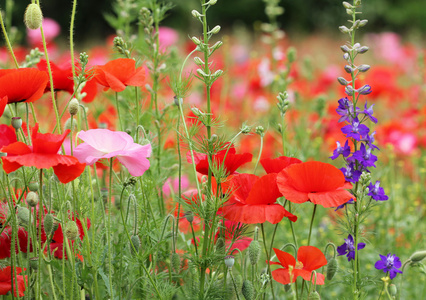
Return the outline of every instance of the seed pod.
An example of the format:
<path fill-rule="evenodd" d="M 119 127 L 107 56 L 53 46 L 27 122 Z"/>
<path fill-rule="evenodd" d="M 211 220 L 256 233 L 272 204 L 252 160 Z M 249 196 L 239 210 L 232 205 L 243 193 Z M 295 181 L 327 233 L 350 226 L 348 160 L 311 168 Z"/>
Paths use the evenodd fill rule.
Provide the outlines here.
<path fill-rule="evenodd" d="M 255 299 L 255 292 L 252 282 L 248 280 L 244 280 L 242 287 L 242 293 L 245 299 L 247 300 L 251 300 Z"/>
<path fill-rule="evenodd" d="M 29 259 L 30 263 L 30 268 L 34 270 L 38 270 L 38 257 L 33 257 Z"/>
<path fill-rule="evenodd" d="M 249 258 L 250 262 L 252 265 L 256 265 L 258 261 L 260 256 L 261 248 L 259 242 L 256 240 L 252 240 L 248 248 Z"/>
<path fill-rule="evenodd" d="M 225 264 L 228 268 L 232 268 L 235 262 L 235 260 L 234 256 L 230 255 L 228 257 L 227 255 L 224 259 Z"/>
<path fill-rule="evenodd" d="M 327 270 L 326 275 L 327 280 L 332 280 L 335 275 L 337 271 L 338 265 L 337 261 L 333 256 L 328 262 L 327 266 Z"/>
<path fill-rule="evenodd" d="M 173 253 L 171 257 L 171 263 L 173 270 L 177 273 L 179 273 L 181 264 L 181 262 L 179 254 L 175 253 Z"/>
<path fill-rule="evenodd" d="M 28 186 L 30 191 L 33 192 L 37 192 L 39 188 L 39 186 L 38 182 L 30 182 Z"/>
<path fill-rule="evenodd" d="M 74 240 L 78 237 L 79 233 L 79 230 L 77 225 L 75 221 L 68 221 L 65 227 L 65 233 L 66 237 L 70 240 Z"/>
<path fill-rule="evenodd" d="M 18 210 L 18 214 L 17 214 L 19 225 L 27 225 L 29 223 L 29 219 L 30 213 L 29 209 L 25 207 L 19 207 Z"/>
<path fill-rule="evenodd" d="M 21 117 L 13 117 L 11 121 L 11 123 L 12 127 L 16 130 L 20 129 L 22 126 L 22 121 Z"/>
<path fill-rule="evenodd" d="M 54 228 L 53 224 L 54 218 L 52 214 L 47 214 L 44 216 L 44 220 L 43 227 L 44 225 L 44 230 L 47 236 L 49 236 L 55 231 Z"/>
<path fill-rule="evenodd" d="M 139 236 L 135 235 L 134 234 L 131 238 L 131 246 L 130 244 L 131 250 L 131 252 L 134 256 L 139 250 L 140 244 L 140 240 Z"/>
<path fill-rule="evenodd" d="M 31 191 L 29 192 L 28 193 L 26 199 L 27 204 L 31 207 L 35 207 L 38 203 L 39 202 L 39 198 L 38 194 L 32 191 Z"/>
<path fill-rule="evenodd" d="M 34 30 L 39 28 L 42 24 L 43 18 L 42 12 L 39 6 L 40 5 L 34 4 L 36 3 L 32 3 L 27 6 L 24 16 L 24 22 L 27 28 Z"/>
<path fill-rule="evenodd" d="M 308 298 L 306 299 L 310 300 L 314 300 L 321 299 L 321 298 L 317 291 L 312 291 L 308 296 Z"/>

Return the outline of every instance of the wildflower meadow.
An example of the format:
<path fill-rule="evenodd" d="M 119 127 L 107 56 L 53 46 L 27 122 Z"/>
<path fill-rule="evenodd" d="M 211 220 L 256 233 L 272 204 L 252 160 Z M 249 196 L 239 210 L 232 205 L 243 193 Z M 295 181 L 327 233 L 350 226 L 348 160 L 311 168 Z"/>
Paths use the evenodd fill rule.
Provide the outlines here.
<path fill-rule="evenodd" d="M 38 0 L 22 2 L 9 0 L 0 2 L 2 35 L 0 52 L 0 299 L 246 299 L 426 299 L 426 99 L 425 44 L 421 38 L 411 39 L 390 31 L 377 31 L 363 14 L 380 6 L 379 1 L 358 0 L 339 2 L 338 9 L 327 14 L 343 22 L 330 33 L 286 34 L 280 26 L 288 11 L 280 0 L 251 0 L 245 5 L 261 5 L 264 20 L 232 27 L 214 22 L 225 11 L 226 0 L 167 1 L 159 0 L 114 0 L 103 18 L 112 33 L 105 38 L 94 37 L 84 42 L 78 38 L 91 30 L 90 19 L 79 20 L 79 14 L 86 16 L 83 1 L 69 1 L 66 25 L 42 13 L 51 5 Z M 180 28 L 163 25 L 181 8 Z M 326 4 L 321 13 L 330 9 Z"/>

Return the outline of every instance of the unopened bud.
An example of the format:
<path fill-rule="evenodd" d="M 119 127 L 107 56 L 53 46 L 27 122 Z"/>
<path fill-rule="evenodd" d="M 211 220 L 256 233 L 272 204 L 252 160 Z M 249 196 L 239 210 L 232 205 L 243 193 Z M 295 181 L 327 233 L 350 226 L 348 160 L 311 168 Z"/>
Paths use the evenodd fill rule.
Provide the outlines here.
<path fill-rule="evenodd" d="M 255 129 L 256 134 L 257 134 L 263 137 L 265 132 L 265 130 L 263 126 L 257 126 Z"/>
<path fill-rule="evenodd" d="M 349 3 L 345 1 L 341 4 L 343 4 L 344 8 L 349 9 L 353 8 L 353 6 Z"/>
<path fill-rule="evenodd" d="M 361 54 L 366 53 L 369 49 L 369 47 L 365 46 L 364 46 L 357 48 L 356 51 Z"/>
<path fill-rule="evenodd" d="M 214 71 L 216 72 L 212 75 L 215 77 L 218 77 L 222 75 L 223 73 L 223 71 L 219 69 L 220 70 Z"/>
<path fill-rule="evenodd" d="M 243 282 L 242 289 L 242 293 L 245 299 L 248 300 L 254 300 L 255 298 L 255 290 L 253 284 L 248 280 L 244 280 Z"/>
<path fill-rule="evenodd" d="M 39 5 L 35 4 L 36 3 L 32 3 L 27 6 L 24 16 L 24 22 L 27 28 L 30 29 L 34 30 L 39 28 L 42 24 L 43 18 L 42 12 Z"/>
<path fill-rule="evenodd" d="M 171 257 L 171 263 L 173 270 L 177 273 L 179 273 L 181 264 L 181 262 L 179 254 L 175 253 L 173 253 Z"/>
<path fill-rule="evenodd" d="M 345 93 L 350 96 L 353 95 L 354 90 L 352 86 L 351 85 L 347 85 L 345 89 Z"/>
<path fill-rule="evenodd" d="M 72 220 L 68 221 L 65 227 L 65 233 L 66 237 L 70 240 L 74 240 L 78 237 L 79 233 L 79 230 L 77 225 L 75 221 L 70 221 Z"/>
<path fill-rule="evenodd" d="M 198 57 L 194 57 L 194 62 L 198 65 L 200 66 L 205 64 L 203 60 L 202 59 Z"/>
<path fill-rule="evenodd" d="M 30 211 L 28 208 L 24 207 L 19 207 L 18 210 L 18 214 L 17 214 L 19 225 L 24 226 L 22 225 L 27 225 L 29 222 Z"/>
<path fill-rule="evenodd" d="M 370 68 L 370 66 L 365 64 L 361 64 L 363 65 L 358 66 L 358 70 L 361 72 L 365 72 L 369 70 Z"/>
<path fill-rule="evenodd" d="M 39 197 L 37 193 L 32 191 L 31 191 L 27 193 L 26 200 L 27 204 L 31 207 L 35 207 L 38 203 L 39 201 Z"/>
<path fill-rule="evenodd" d="M 354 70 L 351 66 L 347 65 L 346 64 L 344 68 L 347 73 L 352 73 Z"/>
<path fill-rule="evenodd" d="M 19 130 L 22 126 L 22 121 L 21 117 L 13 117 L 11 123 L 12 127 L 16 130 Z"/>
<path fill-rule="evenodd" d="M 389 285 L 389 294 L 393 297 L 395 297 L 397 294 L 397 289 L 396 285 L 392 283 L 392 284 Z"/>
<path fill-rule="evenodd" d="M 365 85 L 363 86 L 359 89 L 356 91 L 362 95 L 367 95 L 371 93 L 372 92 L 371 87 L 370 85 Z"/>
<path fill-rule="evenodd" d="M 214 51 L 220 48 L 223 44 L 223 42 L 221 41 L 216 42 L 211 48 L 213 52 Z"/>
<path fill-rule="evenodd" d="M 350 28 L 349 30 L 346 26 L 340 26 L 339 29 L 342 33 L 349 33 L 350 32 Z"/>
<path fill-rule="evenodd" d="M 194 37 L 191 38 L 191 39 L 197 46 L 201 44 L 201 42 L 198 38 L 194 36 Z"/>
<path fill-rule="evenodd" d="M 257 264 L 260 257 L 261 248 L 260 243 L 256 240 L 252 240 L 248 248 L 249 258 L 250 262 L 252 265 L 256 265 Z"/>
<path fill-rule="evenodd" d="M 216 34 L 220 32 L 221 27 L 218 25 L 217 25 L 209 32 L 212 34 Z"/>
<path fill-rule="evenodd" d="M 29 190 L 33 192 L 34 192 L 38 191 L 39 187 L 39 186 L 38 182 L 30 182 L 28 186 Z"/>
<path fill-rule="evenodd" d="M 343 58 L 347 61 L 351 60 L 350 59 L 350 57 L 349 53 L 344 53 Z"/>
<path fill-rule="evenodd" d="M 73 98 L 69 103 L 68 110 L 70 114 L 71 115 L 73 116 L 77 114 L 78 112 L 79 105 L 79 101 L 75 98 Z"/>
<path fill-rule="evenodd" d="M 139 236 L 135 235 L 132 235 L 131 240 L 131 244 L 130 246 L 131 252 L 134 256 L 137 252 L 139 252 L 140 243 L 140 239 Z"/>
<path fill-rule="evenodd" d="M 310 300 L 314 300 L 321 299 L 321 298 L 317 291 L 313 291 L 308 295 L 307 299 Z"/>
<path fill-rule="evenodd" d="M 426 259 L 426 250 L 422 250 L 424 251 L 418 251 L 411 255 L 410 260 L 413 262 L 419 262 L 423 260 L 425 257 Z"/>
<path fill-rule="evenodd" d="M 353 10 L 351 9 L 346 9 L 346 13 L 349 15 L 352 15 L 353 14 Z"/>
<path fill-rule="evenodd" d="M 346 45 L 342 45 L 344 46 L 340 46 L 341 50 L 345 53 L 346 53 L 350 52 L 350 48 Z"/>
<path fill-rule="evenodd" d="M 30 264 L 30 268 L 34 270 L 38 270 L 38 262 L 39 258 L 37 257 L 33 257 L 29 259 Z"/>
<path fill-rule="evenodd" d="M 182 105 L 183 101 L 183 99 L 176 96 L 175 95 L 173 100 L 175 105 L 178 106 Z"/>
<path fill-rule="evenodd" d="M 296 62 L 295 61 L 297 58 L 297 51 L 295 47 L 289 47 L 287 51 L 287 55 L 288 61 L 290 63 Z"/>
<path fill-rule="evenodd" d="M 198 18 L 202 17 L 204 15 L 200 14 L 197 10 L 192 10 L 191 13 L 193 17 Z"/>
<path fill-rule="evenodd" d="M 211 0 L 207 2 L 206 5 L 215 5 L 217 2 L 217 0 Z"/>
<path fill-rule="evenodd" d="M 364 27 L 368 22 L 368 20 L 364 19 L 365 20 L 360 20 L 359 25 L 357 26 L 361 27 Z"/>
<path fill-rule="evenodd" d="M 347 86 L 349 83 L 346 79 L 342 77 L 338 77 L 337 79 L 340 84 L 344 86 Z"/>
<path fill-rule="evenodd" d="M 192 223 L 194 218 L 192 213 L 193 212 L 189 211 L 185 213 L 185 217 L 188 222 L 191 223 Z"/>
<path fill-rule="evenodd" d="M 54 218 L 52 214 L 47 214 L 44 216 L 44 220 L 43 225 L 46 236 L 50 236 L 55 230 L 54 229 L 53 222 L 54 224 Z"/>
<path fill-rule="evenodd" d="M 335 275 L 337 271 L 338 265 L 337 260 L 333 257 L 328 261 L 326 275 L 327 280 L 332 280 Z"/>

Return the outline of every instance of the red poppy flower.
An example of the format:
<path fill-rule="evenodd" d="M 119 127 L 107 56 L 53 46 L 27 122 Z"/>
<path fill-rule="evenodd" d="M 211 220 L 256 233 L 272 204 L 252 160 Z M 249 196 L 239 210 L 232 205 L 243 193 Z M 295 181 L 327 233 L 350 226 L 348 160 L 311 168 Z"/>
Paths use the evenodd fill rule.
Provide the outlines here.
<path fill-rule="evenodd" d="M 65 91 L 73 95 L 74 89 L 74 84 L 72 70 L 71 66 L 65 67 L 60 67 L 56 65 L 52 62 L 50 62 L 51 69 L 53 78 L 54 87 L 55 91 Z M 81 92 L 87 94 L 81 101 L 88 102 L 92 102 L 95 97 L 97 93 L 97 86 L 95 80 L 88 80 L 83 88 Z M 42 60 L 37 64 L 37 68 L 42 71 L 48 72 L 47 64 L 46 60 Z M 45 92 L 50 91 L 50 81 L 46 87 Z"/>
<path fill-rule="evenodd" d="M 249 153 L 237 154 L 235 148 L 232 146 L 229 150 L 225 149 L 220 151 L 212 157 L 213 163 L 219 166 L 223 164 L 226 175 L 230 175 L 234 174 L 237 169 L 244 164 L 252 160 L 252 154 Z M 208 155 L 194 152 L 194 159 L 196 166 L 196 171 L 204 175 L 208 175 L 209 166 L 208 159 Z M 192 163 L 191 155 L 188 150 L 187 157 L 187 162 Z"/>
<path fill-rule="evenodd" d="M 232 177 L 226 191 L 227 192 L 233 191 L 231 197 L 225 205 L 222 210 L 225 218 L 235 222 L 239 222 L 247 224 L 262 223 L 266 221 L 275 224 L 281 221 L 284 216 L 295 222 L 297 217 L 288 212 L 282 205 L 275 203 L 277 198 L 281 196 L 276 183 L 276 174 L 270 174 L 260 177 L 250 174 L 237 174 Z"/>
<path fill-rule="evenodd" d="M 16 134 L 14 130 L 10 127 L 6 125 L 2 124 L 0 126 L 0 149 L 4 146 L 6 146 L 12 143 L 17 142 Z"/>
<path fill-rule="evenodd" d="M 145 71 L 143 67 L 136 68 L 135 66 L 136 62 L 132 59 L 120 58 L 111 61 L 104 65 L 95 67 L 96 73 L 95 78 L 99 84 L 105 86 L 105 90 L 108 90 L 110 88 L 116 92 L 120 92 L 124 90 L 126 86 L 143 86 L 145 83 Z"/>
<path fill-rule="evenodd" d="M 25 282 L 27 282 L 27 275 L 23 276 L 21 275 L 17 275 L 22 272 L 22 268 L 16 268 L 13 272 L 16 279 L 11 277 L 12 271 L 12 270 L 10 266 L 8 266 L 0 270 L 0 295 L 6 295 L 10 292 L 12 292 L 12 279 L 13 281 L 13 292 L 16 298 L 17 297 L 19 293 L 19 297 L 23 297 L 24 296 L 25 286 Z M 16 292 L 16 281 L 18 285 Z"/>
<path fill-rule="evenodd" d="M 296 158 L 292 157 L 280 156 L 280 157 L 273 159 L 269 158 L 261 159 L 260 162 L 262 165 L 267 174 L 274 173 L 278 173 L 282 170 L 290 165 L 297 163 L 301 163 L 302 161 Z"/>
<path fill-rule="evenodd" d="M 327 261 L 323 253 L 318 248 L 311 246 L 300 246 L 297 255 L 297 261 L 292 255 L 275 248 L 273 249 L 280 263 L 270 261 L 270 264 L 279 265 L 283 267 L 276 270 L 272 271 L 272 276 L 274 280 L 282 284 L 287 284 L 294 283 L 300 275 L 305 280 L 310 281 L 312 276 L 312 283 L 316 283 L 318 285 L 324 285 L 324 275 L 320 273 L 316 273 L 316 277 L 312 275 L 312 272 L 326 265 Z"/>
<path fill-rule="evenodd" d="M 63 135 L 48 134 L 50 133 L 44 134 L 38 133 L 38 124 L 32 129 L 32 138 L 33 146 L 30 147 L 21 142 L 16 142 L 1 148 L 0 151 L 8 153 L 7 157 L 2 157 L 3 164 L 3 168 L 8 174 L 18 169 L 23 166 L 35 167 L 39 169 L 48 168 L 52 167 L 59 180 L 63 183 L 67 183 L 75 179 L 84 171 L 85 165 L 80 163 L 75 157 L 67 155 L 60 155 L 58 152 L 65 138 L 71 130 L 65 131 Z"/>
<path fill-rule="evenodd" d="M 9 97 L 5 96 L 1 98 L 0 99 L 0 118 L 3 115 L 5 108 L 8 102 L 8 98 Z"/>
<path fill-rule="evenodd" d="M 238 223 L 228 220 L 224 220 L 222 227 L 217 232 L 215 236 L 215 243 L 220 235 L 224 237 L 225 241 L 225 247 L 231 255 L 234 249 L 238 249 L 243 252 L 250 244 L 253 239 L 249 237 L 240 235 L 241 236 L 236 236 L 236 232 L 242 231 L 244 224 Z"/>
<path fill-rule="evenodd" d="M 327 207 L 336 207 L 345 203 L 354 197 L 347 189 L 353 188 L 351 184 L 345 181 L 345 177 L 341 171 L 332 165 L 322 162 L 312 161 L 291 165 L 280 172 L 277 176 L 278 189 L 287 200 L 296 203 L 303 203 L 307 201 Z"/>
<path fill-rule="evenodd" d="M 43 94 L 48 81 L 48 76 L 45 72 L 32 68 L 23 68 L 19 69 L 6 69 L 0 70 L 0 98 L 7 96 L 8 104 L 18 102 L 33 102 L 39 99 Z"/>

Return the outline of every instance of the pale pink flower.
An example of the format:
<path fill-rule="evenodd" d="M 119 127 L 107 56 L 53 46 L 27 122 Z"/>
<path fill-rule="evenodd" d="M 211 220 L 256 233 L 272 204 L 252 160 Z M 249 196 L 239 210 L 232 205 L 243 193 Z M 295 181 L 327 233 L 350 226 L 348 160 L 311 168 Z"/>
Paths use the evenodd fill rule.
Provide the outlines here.
<path fill-rule="evenodd" d="M 164 52 L 165 51 L 171 46 L 175 45 L 178 41 L 179 39 L 179 35 L 177 31 L 171 28 L 167 27 L 159 27 L 159 38 L 160 50 Z"/>
<path fill-rule="evenodd" d="M 164 195 L 169 196 L 171 193 L 172 190 L 175 194 L 176 193 L 179 191 L 179 178 L 177 177 L 175 178 L 168 178 L 165 182 L 162 188 L 163 192 Z M 189 180 L 187 176 L 186 175 L 182 175 L 181 180 L 181 190 L 184 190 L 188 188 L 189 186 Z"/>
<path fill-rule="evenodd" d="M 48 18 L 44 18 L 42 23 L 44 35 L 45 35 L 46 42 L 50 42 L 51 41 L 57 36 L 58 36 L 61 30 L 60 26 L 55 20 Z M 41 43 L 42 41 L 41 33 L 40 29 L 33 30 L 29 29 L 27 29 L 27 36 L 28 42 L 32 45 L 37 45 Z"/>
<path fill-rule="evenodd" d="M 100 159 L 116 157 L 128 170 L 132 176 L 142 176 L 151 164 L 147 158 L 151 155 L 151 144 L 141 145 L 133 142 L 133 138 L 125 132 L 117 131 L 113 131 L 106 129 L 91 129 L 91 130 L 79 132 L 78 137 L 85 142 L 75 147 L 73 154 L 80 162 L 84 162 L 90 166 Z"/>

